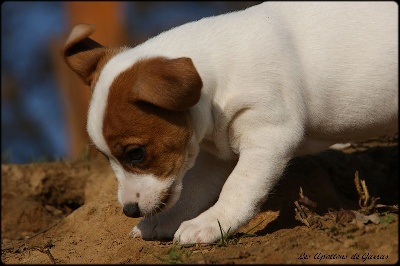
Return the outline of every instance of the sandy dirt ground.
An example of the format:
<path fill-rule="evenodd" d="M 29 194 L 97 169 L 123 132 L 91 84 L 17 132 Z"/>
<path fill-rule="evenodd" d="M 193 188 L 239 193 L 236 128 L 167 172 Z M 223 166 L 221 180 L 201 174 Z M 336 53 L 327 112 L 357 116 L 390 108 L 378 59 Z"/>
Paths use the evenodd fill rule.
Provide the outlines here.
<path fill-rule="evenodd" d="M 102 158 L 73 162 L 38 163 L 21 165 L 2 164 L 1 237 L 2 262 L 8 264 L 32 263 L 37 264 L 80 264 L 89 263 L 104 264 L 188 263 L 219 264 L 231 263 L 240 264 L 248 263 L 341 264 L 377 264 L 396 263 L 398 259 L 398 146 L 396 141 L 374 141 L 340 151 L 329 150 L 316 155 L 297 158 L 292 160 L 280 182 L 263 206 L 262 211 L 236 234 L 213 245 L 183 247 L 175 245 L 170 241 L 146 241 L 130 237 L 128 233 L 140 220 L 125 217 L 117 200 L 117 185 L 116 180 L 107 162 Z M 362 201 L 353 181 L 357 170 L 360 179 L 365 181 L 368 190 L 360 189 Z M 370 197 L 365 197 L 367 191 Z"/>

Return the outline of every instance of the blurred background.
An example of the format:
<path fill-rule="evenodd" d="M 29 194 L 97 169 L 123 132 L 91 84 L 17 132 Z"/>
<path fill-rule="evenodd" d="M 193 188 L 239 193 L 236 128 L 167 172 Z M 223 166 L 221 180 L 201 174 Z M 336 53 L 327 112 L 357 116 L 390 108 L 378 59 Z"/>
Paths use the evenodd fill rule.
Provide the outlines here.
<path fill-rule="evenodd" d="M 82 83 L 79 79 L 64 63 L 61 52 L 65 40 L 73 26 L 78 23 L 88 23 L 97 25 L 97 31 L 90 37 L 106 46 L 128 45 L 132 47 L 161 32 L 184 23 L 210 16 L 243 9 L 261 2 L 257 1 L 208 2 L 204 1 L 182 2 L 156 2 L 152 1 L 114 2 L 3 2 L 1 7 L 1 163 L 26 163 L 64 159 L 77 159 L 84 157 L 96 156 L 86 132 L 86 117 L 90 94 L 90 89 Z"/>

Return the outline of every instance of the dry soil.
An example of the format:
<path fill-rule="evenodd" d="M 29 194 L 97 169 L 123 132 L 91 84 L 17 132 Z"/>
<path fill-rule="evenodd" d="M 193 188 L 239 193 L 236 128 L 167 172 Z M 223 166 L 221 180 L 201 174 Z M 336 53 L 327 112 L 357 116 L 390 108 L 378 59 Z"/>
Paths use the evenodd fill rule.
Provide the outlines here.
<path fill-rule="evenodd" d="M 353 263 L 396 263 L 398 259 L 398 213 L 396 209 L 398 202 L 398 149 L 397 140 L 374 141 L 340 151 L 329 150 L 316 155 L 297 158 L 292 160 L 280 182 L 263 206 L 262 212 L 236 234 L 214 245 L 181 247 L 167 241 L 147 241 L 132 238 L 127 234 L 140 220 L 125 217 L 117 200 L 117 185 L 116 180 L 107 162 L 100 158 L 82 161 L 68 162 L 34 163 L 22 165 L 2 164 L 1 237 L 2 262 L 7 264 L 32 263 L 67 263 L 71 264 L 98 263 L 120 264 L 169 263 L 202 263 L 206 264 L 245 263 Z M 370 199 L 367 207 L 361 208 L 354 180 L 356 170 L 360 179 L 365 180 L 368 192 L 372 199 L 380 197 L 375 203 Z M 303 198 L 298 194 L 302 188 Z"/>

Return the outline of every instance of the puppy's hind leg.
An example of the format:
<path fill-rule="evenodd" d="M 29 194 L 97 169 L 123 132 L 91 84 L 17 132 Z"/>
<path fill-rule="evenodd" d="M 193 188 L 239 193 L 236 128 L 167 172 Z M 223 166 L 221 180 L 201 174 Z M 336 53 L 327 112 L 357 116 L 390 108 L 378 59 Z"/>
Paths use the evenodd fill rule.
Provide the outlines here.
<path fill-rule="evenodd" d="M 183 179 L 183 186 L 180 198 L 174 206 L 168 210 L 150 217 L 145 218 L 136 226 L 132 229 L 132 235 L 136 237 L 141 237 L 148 240 L 159 239 L 172 239 L 175 233 L 183 221 L 193 219 L 213 205 L 217 200 L 225 181 L 236 165 L 236 161 L 223 161 L 217 158 L 213 155 L 204 151 L 200 151 L 193 168 L 188 171 Z"/>

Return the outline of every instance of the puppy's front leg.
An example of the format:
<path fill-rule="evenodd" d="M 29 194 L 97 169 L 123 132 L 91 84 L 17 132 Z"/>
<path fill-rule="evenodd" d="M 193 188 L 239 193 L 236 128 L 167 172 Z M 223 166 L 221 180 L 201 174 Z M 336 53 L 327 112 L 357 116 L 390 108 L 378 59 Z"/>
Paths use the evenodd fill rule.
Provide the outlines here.
<path fill-rule="evenodd" d="M 206 243 L 212 243 L 221 238 L 220 224 L 224 232 L 234 232 L 241 226 L 248 222 L 259 210 L 260 206 L 283 172 L 286 165 L 292 155 L 293 149 L 295 142 L 289 144 L 287 139 L 279 139 L 286 134 L 278 134 L 274 137 L 264 138 L 273 143 L 269 146 L 264 145 L 259 140 L 257 144 L 251 145 L 241 149 L 238 163 L 228 178 L 222 189 L 220 196 L 216 204 L 195 218 L 191 220 L 183 222 L 177 231 L 174 236 L 174 240 L 181 244 Z"/>
<path fill-rule="evenodd" d="M 224 161 L 220 160 L 213 155 L 201 150 L 192 169 L 187 172 L 183 180 L 183 186 L 180 198 L 172 208 L 166 211 L 150 217 L 143 218 L 139 224 L 133 228 L 132 235 L 136 237 L 141 237 L 144 239 L 172 239 L 176 231 L 182 222 L 193 218 L 213 205 L 216 201 L 224 183 L 236 164 L 236 161 Z"/>

